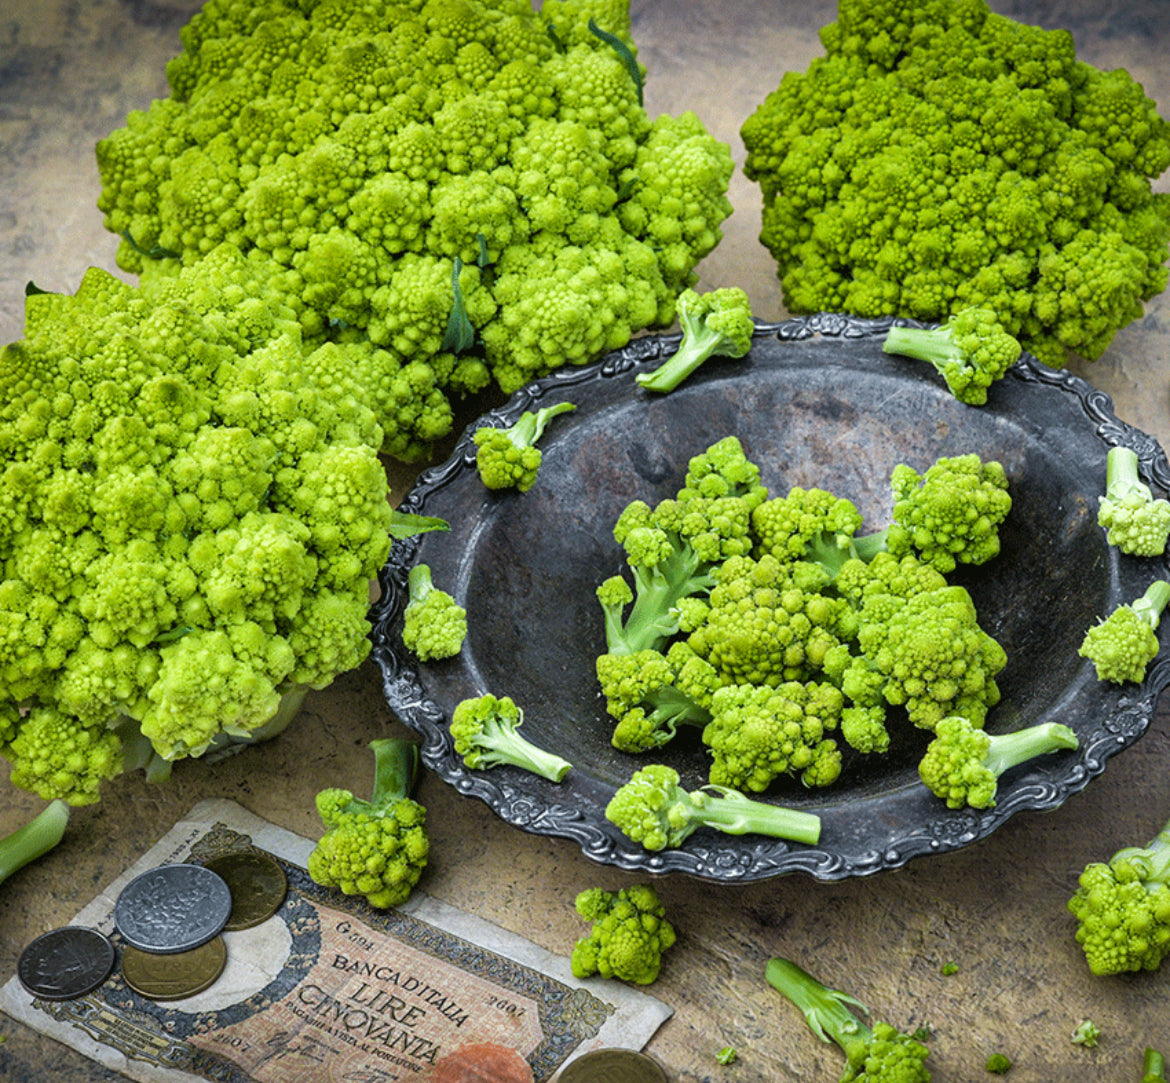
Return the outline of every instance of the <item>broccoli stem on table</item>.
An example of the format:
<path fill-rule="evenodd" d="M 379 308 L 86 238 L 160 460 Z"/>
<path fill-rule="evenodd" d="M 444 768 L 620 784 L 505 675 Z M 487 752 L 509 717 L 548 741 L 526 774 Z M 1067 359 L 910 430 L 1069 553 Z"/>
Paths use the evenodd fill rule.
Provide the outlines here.
<path fill-rule="evenodd" d="M 62 839 L 69 817 L 69 807 L 65 801 L 58 799 L 51 802 L 34 818 L 10 834 L 0 839 L 0 883 L 20 869 L 54 848 Z"/>
<path fill-rule="evenodd" d="M 375 758 L 375 774 L 370 804 L 379 807 L 407 798 L 410 794 L 418 775 L 420 759 L 417 745 L 410 741 L 386 738 L 370 741 L 369 747 Z"/>
<path fill-rule="evenodd" d="M 1166 1083 L 1167 1079 L 1165 1072 L 1165 1059 L 1160 1052 L 1151 1047 L 1147 1047 L 1144 1056 L 1143 1075 L 1141 1083 Z"/>

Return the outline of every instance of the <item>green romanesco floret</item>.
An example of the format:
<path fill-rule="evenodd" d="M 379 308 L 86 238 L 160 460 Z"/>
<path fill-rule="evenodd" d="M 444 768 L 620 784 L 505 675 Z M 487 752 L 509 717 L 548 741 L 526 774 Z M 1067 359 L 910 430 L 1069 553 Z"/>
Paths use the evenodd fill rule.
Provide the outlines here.
<path fill-rule="evenodd" d="M 455 752 L 466 766 L 474 770 L 485 770 L 501 765 L 509 765 L 538 775 L 552 782 L 561 782 L 571 768 L 571 764 L 556 754 L 543 750 L 529 741 L 518 732 L 524 721 L 523 712 L 509 696 L 497 697 L 491 693 L 465 699 L 456 705 L 449 726 Z"/>
<path fill-rule="evenodd" d="M 813 681 L 785 681 L 776 686 L 734 683 L 715 691 L 712 703 L 712 720 L 703 728 L 702 739 L 713 757 L 708 780 L 714 785 L 762 793 L 780 776 L 798 777 L 807 788 L 820 788 L 836 781 L 842 769 L 842 756 L 836 741 L 830 735 L 836 730 L 844 703 L 841 692 L 830 683 Z"/>
<path fill-rule="evenodd" d="M 551 406 L 524 411 L 513 424 L 500 427 L 485 425 L 475 430 L 473 437 L 476 448 L 476 465 L 479 476 L 487 488 L 495 490 L 514 489 L 525 493 L 536 483 L 544 452 L 537 445 L 551 421 L 558 416 L 576 409 L 576 404 L 564 402 Z"/>
<path fill-rule="evenodd" d="M 765 969 L 765 980 L 799 1009 L 813 1033 L 824 1042 L 835 1042 L 846 1055 L 846 1066 L 839 1083 L 930 1083 L 931 1073 L 924 1063 L 930 1051 L 920 1040 L 879 1019 L 866 1026 L 854 1009 L 866 1012 L 865 1006 L 852 996 L 826 986 L 792 961 L 776 957 L 769 960 Z"/>
<path fill-rule="evenodd" d="M 815 814 L 750 799 L 732 788 L 710 785 L 691 792 L 683 788 L 677 771 L 667 765 L 651 764 L 634 772 L 630 779 L 616 790 L 606 807 L 606 818 L 632 841 L 651 851 L 680 847 L 696 831 L 703 827 L 734 835 L 753 833 L 813 845 L 820 839 L 821 818 Z"/>
<path fill-rule="evenodd" d="M 919 775 L 928 789 L 954 809 L 967 807 L 982 809 L 995 807 L 999 778 L 1006 772 L 1039 756 L 1062 750 L 1075 750 L 1080 745 L 1077 736 L 1068 726 L 1055 722 L 1042 723 L 1009 733 L 989 733 L 960 716 L 950 716 L 939 721 L 934 728 L 934 735 L 919 763 Z"/>
<path fill-rule="evenodd" d="M 748 459 L 740 441 L 734 436 L 724 438 L 689 460 L 687 474 L 675 497 L 664 499 L 653 507 L 641 500 L 633 501 L 623 509 L 614 526 L 614 538 L 624 549 L 634 584 L 625 591 L 612 578 L 600 588 L 599 600 L 605 614 L 608 652 L 615 654 L 662 648 L 683 626 L 694 622 L 695 610 L 680 609 L 680 604 L 693 597 L 704 598 L 714 584 L 712 569 L 730 556 L 751 551 L 751 511 L 766 498 L 766 489 L 760 484 L 758 467 Z"/>
<path fill-rule="evenodd" d="M 596 975 L 642 985 L 652 984 L 659 976 L 663 955 L 676 942 L 676 933 L 654 888 L 646 883 L 612 891 L 596 887 L 581 891 L 575 898 L 575 908 L 582 918 L 592 923 L 588 936 L 577 940 L 571 954 L 571 969 L 577 978 L 586 978 Z"/>
<path fill-rule="evenodd" d="M 852 538 L 862 525 L 862 515 L 853 502 L 822 488 L 794 486 L 783 496 L 770 497 L 753 510 L 752 527 L 757 540 L 757 551 L 783 561 L 809 561 L 821 564 L 830 575 L 835 575 L 842 563 L 853 555 Z"/>
<path fill-rule="evenodd" d="M 970 405 L 985 405 L 990 388 L 1005 375 L 1021 354 L 1021 345 L 1003 326 L 995 312 L 989 308 L 970 307 L 957 311 L 938 327 L 915 327 L 900 323 L 891 327 L 883 341 L 882 351 L 929 363 L 943 378 L 947 387 L 957 400 Z"/>
<path fill-rule="evenodd" d="M 1072 1043 L 1089 1048 L 1095 1048 L 1099 1043 L 1101 1032 L 1099 1027 L 1092 1019 L 1083 1019 L 1076 1027 L 1072 1033 L 1070 1039 Z"/>
<path fill-rule="evenodd" d="M 842 311 L 936 323 L 972 307 L 993 311 L 1006 332 L 1043 363 L 1062 368 L 1070 354 L 1094 359 L 1106 349 L 1116 331 L 1141 315 L 1143 303 L 1166 288 L 1170 198 L 1150 183 L 1170 166 L 1170 126 L 1136 80 L 1123 70 L 1104 72 L 1077 58 L 1071 34 L 1024 24 L 992 11 L 984 0 L 924 0 L 909 19 L 902 0 L 841 1 L 836 20 L 821 29 L 824 51 L 802 72 L 787 72 L 741 127 L 747 177 L 759 184 L 763 204 L 761 239 L 774 256 L 786 306 L 792 312 Z"/>
<path fill-rule="evenodd" d="M 674 351 L 652 371 L 638 374 L 635 379 L 639 385 L 652 391 L 667 393 L 674 390 L 711 357 L 741 358 L 750 350 L 754 328 L 749 299 L 745 291 L 737 287 L 724 287 L 700 294 L 688 288 L 679 295 L 675 306 L 681 332 L 681 339 Z"/>
<path fill-rule="evenodd" d="M 1108 451 L 1106 463 L 1106 491 L 1099 499 L 1097 524 L 1106 529 L 1108 542 L 1126 554 L 1147 557 L 1161 556 L 1165 550 L 1170 531 L 1170 501 L 1154 497 L 1150 488 L 1138 477 L 1139 460 L 1136 452 L 1125 446 L 1115 446 Z"/>
<path fill-rule="evenodd" d="M 1010 1058 L 1001 1052 L 997 1052 L 990 1055 L 985 1063 L 985 1070 L 990 1073 L 995 1074 L 1005 1074 L 1012 1068 L 1012 1062 Z"/>
<path fill-rule="evenodd" d="M 1122 848 L 1106 861 L 1089 863 L 1080 874 L 1077 889 L 1066 905 L 1077 921 L 1075 940 L 1082 948 L 1091 972 L 1098 976 L 1157 969 L 1170 951 L 1170 826 L 1168 822 L 1147 845 Z"/>
<path fill-rule="evenodd" d="M 168 276 L 231 245 L 264 270 L 309 345 L 346 344 L 366 351 L 352 373 L 382 427 L 386 454 L 421 460 L 454 423 L 453 404 L 489 380 L 508 393 L 564 364 L 580 364 L 626 344 L 637 331 L 673 322 L 677 294 L 695 281 L 695 265 L 718 244 L 733 164 L 730 148 L 713 137 L 694 114 L 651 118 L 643 105 L 627 1 L 555 4 L 549 13 L 509 0 L 393 4 L 382 0 L 354 7 L 274 1 L 243 15 L 229 3 L 209 0 L 180 33 L 183 49 L 166 67 L 170 94 L 135 112 L 96 146 L 106 228 L 121 238 L 118 265 L 145 280 Z"/>
<path fill-rule="evenodd" d="M 601 654 L 596 661 L 596 671 L 608 714 L 616 720 L 611 742 L 615 748 L 632 753 L 643 752 L 662 747 L 675 737 L 681 725 L 703 726 L 711 719 L 711 697 L 721 682 L 715 670 L 682 642 L 671 645 L 665 654 L 650 648 L 627 654 Z"/>
<path fill-rule="evenodd" d="M 467 632 L 467 611 L 456 602 L 452 595 L 434 586 L 430 566 L 421 562 L 412 567 L 407 578 L 407 600 L 403 610 L 402 640 L 405 646 L 422 661 L 439 660 L 453 657 L 461 651 Z"/>
<path fill-rule="evenodd" d="M 275 732 L 272 723 L 309 688 L 322 688 L 369 654 L 369 583 L 389 554 L 391 516 L 385 470 L 378 456 L 383 432 L 341 367 L 318 359 L 266 274 L 238 250 L 223 246 L 206 258 L 133 287 L 98 269 L 87 271 L 74 294 L 33 294 L 26 299 L 25 338 L 0 350 L 0 440 L 6 455 L 3 487 L 10 496 L 0 517 L 0 702 L 27 708 L 3 743 L 18 785 L 77 804 L 95 800 L 102 778 L 146 765 L 149 779 L 166 777 L 166 762 Z M 49 731 L 59 733 L 69 769 L 54 763 Z M 66 749 L 89 748 L 86 765 Z"/>
<path fill-rule="evenodd" d="M 1155 580 L 1142 596 L 1131 603 L 1119 605 L 1105 618 L 1086 632 L 1078 653 L 1093 663 L 1099 680 L 1121 684 L 1126 682 L 1141 683 L 1145 678 L 1147 667 L 1158 654 L 1160 647 L 1156 632 L 1166 607 L 1170 602 L 1170 580 Z"/>
<path fill-rule="evenodd" d="M 419 769 L 418 746 L 406 739 L 380 738 L 369 743 L 375 762 L 374 784 L 369 800 L 358 798 L 348 789 L 330 788 L 317 793 L 316 807 L 326 830 L 307 860 L 307 871 L 315 883 L 351 895 L 362 895 L 372 907 L 383 909 L 400 905 L 408 899 L 426 867 L 429 854 L 425 807 L 410 797 Z"/>
<path fill-rule="evenodd" d="M 57 799 L 51 801 L 29 821 L 0 839 L 0 885 L 18 870 L 36 860 L 57 846 L 63 838 L 69 820 L 70 806 L 63 800 Z"/>
<path fill-rule="evenodd" d="M 1166 1069 L 1166 1060 L 1162 1053 L 1153 1047 L 1146 1047 L 1143 1058 L 1143 1075 L 1140 1083 L 1163 1083 L 1167 1080 Z"/>

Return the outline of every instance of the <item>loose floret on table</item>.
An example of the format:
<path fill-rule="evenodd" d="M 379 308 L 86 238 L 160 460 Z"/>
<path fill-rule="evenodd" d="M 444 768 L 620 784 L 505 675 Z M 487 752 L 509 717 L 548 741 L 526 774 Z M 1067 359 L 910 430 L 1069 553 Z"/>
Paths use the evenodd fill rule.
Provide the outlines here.
<path fill-rule="evenodd" d="M 413 566 L 408 574 L 408 599 L 403 611 L 402 637 L 404 645 L 422 661 L 437 660 L 453 657 L 460 652 L 467 633 L 467 613 L 450 594 L 435 587 L 430 567 L 423 563 Z"/>
<path fill-rule="evenodd" d="M 524 412 L 512 425 L 502 428 L 485 425 L 475 430 L 473 437 L 476 448 L 476 465 L 480 477 L 486 487 L 494 490 L 515 489 L 521 492 L 527 492 L 536 481 L 543 457 L 542 450 L 536 446 L 554 417 L 577 409 L 574 403 L 563 402 L 552 406 Z"/>
<path fill-rule="evenodd" d="M 1071 1043 L 1081 1045 L 1087 1048 L 1095 1048 L 1099 1043 L 1101 1033 L 1100 1029 L 1095 1022 L 1089 1019 L 1085 1019 L 1080 1022 L 1074 1030 L 1071 1036 Z"/>
<path fill-rule="evenodd" d="M 316 808 L 327 830 L 307 859 L 307 870 L 314 883 L 352 895 L 362 895 L 375 908 L 387 908 L 405 903 L 426 867 L 429 851 L 425 808 L 410 797 L 419 769 L 418 747 L 408 740 L 383 738 L 369 743 L 375 759 L 374 785 L 369 800 L 358 798 L 348 789 L 330 788 L 317 793 Z"/>
<path fill-rule="evenodd" d="M 990 808 L 995 806 L 999 778 L 1008 770 L 1042 755 L 1061 750 L 1075 750 L 1080 745 L 1077 736 L 1069 727 L 1058 723 L 1044 723 L 1009 733 L 991 735 L 959 715 L 940 720 L 934 728 L 934 736 L 919 763 L 919 774 L 925 785 L 951 808 Z"/>
<path fill-rule="evenodd" d="M 965 308 L 948 318 L 941 326 L 925 328 L 896 324 L 888 331 L 883 342 L 883 351 L 929 363 L 942 377 L 956 399 L 970 405 L 983 405 L 987 401 L 988 389 L 1005 375 L 1021 354 L 1020 344 L 1004 327 L 993 310 L 986 308 Z"/>
<path fill-rule="evenodd" d="M 769 960 L 764 973 L 767 982 L 796 1006 L 815 1035 L 825 1042 L 835 1042 L 846 1055 L 847 1061 L 840 1083 L 929 1083 L 932 1075 L 924 1063 L 929 1051 L 921 1041 L 885 1022 L 876 1020 L 868 1027 L 853 1010 L 868 1011 L 855 997 L 827 987 L 792 961 L 777 957 Z"/>
<path fill-rule="evenodd" d="M 645 985 L 655 982 L 659 974 L 663 955 L 676 942 L 676 933 L 654 888 L 646 883 L 615 891 L 593 888 L 578 893 L 574 906 L 581 917 L 593 923 L 588 936 L 577 941 L 573 949 L 570 961 L 573 974 L 580 979 L 595 975 Z"/>
<path fill-rule="evenodd" d="M 1139 458 L 1132 449 L 1122 446 L 1110 448 L 1106 462 L 1106 492 L 1099 499 L 1098 524 L 1107 530 L 1107 542 L 1127 554 L 1146 557 L 1160 556 L 1164 553 L 1170 530 L 1170 501 L 1154 497 L 1150 487 L 1141 481 L 1138 472 Z"/>
<path fill-rule="evenodd" d="M 626 837 L 652 851 L 680 847 L 698 828 L 707 827 L 733 836 L 752 833 L 814 845 L 819 841 L 821 822 L 817 815 L 753 800 L 732 789 L 711 785 L 690 793 L 681 786 L 679 773 L 666 765 L 652 764 L 635 772 L 627 783 L 619 787 L 607 805 L 606 816 Z"/>
<path fill-rule="evenodd" d="M 1170 951 L 1170 826 L 1168 822 L 1146 846 L 1121 848 L 1106 861 L 1089 863 L 1080 875 L 1078 888 L 1066 905 L 1078 922 L 1075 938 L 1082 948 L 1091 972 L 1098 975 L 1157 969 Z"/>
<path fill-rule="evenodd" d="M 649 390 L 664 393 L 673 391 L 711 357 L 741 358 L 749 352 L 754 331 L 749 299 L 745 291 L 737 287 L 724 287 L 700 294 L 691 289 L 684 290 L 677 299 L 676 310 L 682 337 L 674 353 L 651 372 L 638 374 L 636 383 Z"/>
<path fill-rule="evenodd" d="M 1156 579 L 1141 597 L 1130 604 L 1121 604 L 1102 621 L 1090 628 L 1085 635 L 1078 653 L 1093 663 L 1099 680 L 1120 683 L 1130 682 L 1141 683 L 1145 678 L 1147 667 L 1160 650 L 1156 632 L 1165 608 L 1170 602 L 1170 581 Z"/>
<path fill-rule="evenodd" d="M 52 801 L 28 822 L 0 839 L 0 884 L 20 869 L 47 853 L 59 844 L 63 837 L 69 820 L 70 808 L 66 802 L 58 799 Z"/>
<path fill-rule="evenodd" d="M 1166 1083 L 1167 1079 L 1166 1072 L 1166 1062 L 1164 1056 L 1157 1050 L 1152 1047 L 1147 1047 L 1144 1053 L 1143 1062 L 1143 1074 L 1141 1083 Z"/>
<path fill-rule="evenodd" d="M 990 1073 L 995 1074 L 1005 1074 L 1012 1068 L 1012 1061 L 1008 1056 L 999 1052 L 990 1055 L 985 1064 L 985 1070 Z"/>
<path fill-rule="evenodd" d="M 455 750 L 467 767 L 476 770 L 485 770 L 501 765 L 510 765 L 533 773 L 553 782 L 561 782 L 571 768 L 571 764 L 559 756 L 541 749 L 520 735 L 519 730 L 523 722 L 523 711 L 509 698 L 486 694 L 462 700 L 454 709 L 449 727 Z"/>

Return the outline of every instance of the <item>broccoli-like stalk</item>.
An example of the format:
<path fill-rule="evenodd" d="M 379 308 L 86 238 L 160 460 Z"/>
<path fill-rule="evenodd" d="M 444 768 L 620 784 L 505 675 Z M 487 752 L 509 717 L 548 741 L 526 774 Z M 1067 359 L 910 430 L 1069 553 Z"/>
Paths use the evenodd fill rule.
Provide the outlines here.
<path fill-rule="evenodd" d="M 476 466 L 480 477 L 486 487 L 493 490 L 515 489 L 521 492 L 527 492 L 536 481 L 543 456 L 541 449 L 536 445 L 553 419 L 561 414 L 576 410 L 576 405 L 567 401 L 534 411 L 526 411 L 510 426 L 502 428 L 483 426 L 474 431 L 473 438 L 476 448 Z"/>
<path fill-rule="evenodd" d="M 1170 950 L 1170 825 L 1169 821 L 1146 846 L 1123 847 L 1105 862 L 1090 862 L 1080 874 L 1077 890 L 1066 905 L 1078 922 L 1075 938 L 1082 948 L 1091 972 L 1098 975 L 1157 969 Z"/>
<path fill-rule="evenodd" d="M 776 957 L 769 960 L 764 971 L 767 982 L 788 999 L 802 1012 L 809 1027 L 822 1041 L 837 1043 L 846 1055 L 847 1066 L 840 1083 L 929 1083 L 932 1075 L 924 1063 L 929 1051 L 923 1043 L 887 1023 L 875 1020 L 871 1026 L 865 1025 L 852 1009 L 868 1010 L 860 1001 L 844 993 L 827 987 L 796 964 L 786 959 Z"/>
<path fill-rule="evenodd" d="M 1141 683 L 1144 679 L 1147 666 L 1158 654 L 1159 644 L 1156 634 L 1162 614 L 1170 600 L 1170 581 L 1155 580 L 1142 596 L 1131 603 L 1119 605 L 1108 617 L 1088 630 L 1078 651 L 1081 656 L 1093 662 L 1099 680 L 1121 684 L 1127 682 Z"/>
<path fill-rule="evenodd" d="M 460 652 L 467 633 L 467 619 L 465 609 L 458 605 L 451 595 L 435 587 L 430 567 L 423 562 L 412 567 L 408 575 L 408 599 L 403 611 L 402 637 L 404 645 L 422 661 L 437 660 L 453 657 Z"/>
<path fill-rule="evenodd" d="M 999 778 L 1008 770 L 1042 755 L 1057 751 L 1078 748 L 1078 738 L 1070 728 L 1060 723 L 1043 723 L 1009 733 L 991 735 L 961 716 L 950 716 L 939 721 L 934 730 L 935 735 L 919 763 L 919 775 L 928 789 L 954 809 L 965 807 L 983 809 L 995 806 Z"/>
<path fill-rule="evenodd" d="M 938 372 L 955 398 L 969 405 L 986 404 L 989 388 L 1004 376 L 1022 352 L 1020 343 L 1005 327 L 993 310 L 981 307 L 971 307 L 958 311 L 938 327 L 918 328 L 897 324 L 891 327 L 883 343 L 883 351 L 928 363 Z"/>
<path fill-rule="evenodd" d="M 1098 524 L 1107 530 L 1107 542 L 1126 554 L 1149 557 L 1163 555 L 1170 532 L 1170 501 L 1154 498 L 1150 488 L 1138 476 L 1138 455 L 1128 447 L 1118 446 L 1110 449 L 1106 461 L 1106 492 L 1099 499 Z"/>
<path fill-rule="evenodd" d="M 462 700 L 453 710 L 450 728 L 455 750 L 462 758 L 465 765 L 472 769 L 487 769 L 500 765 L 509 765 L 531 772 L 552 782 L 561 782 L 571 768 L 571 763 L 558 756 L 539 748 L 520 735 L 518 731 L 523 723 L 523 712 L 510 697 L 486 694 Z"/>
<path fill-rule="evenodd" d="M 644 985 L 654 982 L 660 971 L 663 953 L 676 943 L 676 934 L 653 887 L 641 884 L 611 892 L 597 887 L 583 891 L 575 898 L 575 907 L 581 917 L 593 923 L 589 935 L 576 942 L 570 960 L 573 974 L 580 979 L 596 975 Z"/>
<path fill-rule="evenodd" d="M 70 814 L 69 805 L 63 800 L 57 799 L 52 801 L 29 822 L 0 839 L 0 884 L 20 869 L 39 858 L 59 844 L 64 834 Z"/>
<path fill-rule="evenodd" d="M 1166 1065 L 1164 1056 L 1158 1051 L 1152 1047 L 1147 1047 L 1144 1054 L 1143 1063 L 1143 1075 L 1141 1083 L 1166 1083 L 1167 1077 L 1165 1071 Z"/>
<path fill-rule="evenodd" d="M 638 374 L 635 381 L 641 386 L 652 391 L 667 393 L 674 390 L 712 356 L 739 358 L 749 353 L 754 329 L 749 298 L 743 289 L 728 286 L 700 294 L 689 288 L 681 292 L 675 305 L 682 337 L 674 353 L 652 372 Z"/>
<path fill-rule="evenodd" d="M 381 738 L 368 744 L 375 757 L 375 778 L 370 800 L 357 799 L 349 789 L 329 788 L 319 792 L 314 803 L 327 830 L 308 859 L 306 868 L 312 880 L 323 887 L 336 888 L 348 895 L 363 895 L 372 907 L 388 908 L 405 902 L 426 867 L 429 851 L 425 808 L 409 796 L 419 771 L 418 746 L 405 739 Z"/>
<path fill-rule="evenodd" d="M 727 787 L 712 785 L 690 792 L 681 786 L 679 773 L 665 764 L 651 764 L 633 773 L 629 781 L 617 789 L 606 808 L 606 818 L 633 841 L 652 851 L 680 847 L 698 828 L 706 826 L 727 834 L 738 835 L 752 833 L 814 845 L 820 840 L 821 819 L 817 815 L 753 800 Z"/>

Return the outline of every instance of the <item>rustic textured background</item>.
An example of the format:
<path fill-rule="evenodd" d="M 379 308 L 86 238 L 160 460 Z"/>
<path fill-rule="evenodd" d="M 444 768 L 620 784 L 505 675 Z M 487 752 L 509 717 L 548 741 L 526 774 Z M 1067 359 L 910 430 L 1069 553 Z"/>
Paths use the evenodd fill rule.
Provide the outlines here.
<path fill-rule="evenodd" d="M 725 888 L 674 877 L 659 886 L 681 932 L 654 991 L 676 1011 L 649 1046 L 678 1081 L 756 1083 L 837 1078 L 842 1061 L 835 1048 L 821 1045 L 761 978 L 771 954 L 793 954 L 907 1028 L 929 1023 L 935 1079 L 943 1083 L 983 1079 L 986 1055 L 1000 1049 L 1013 1057 L 1013 1083 L 1091 1080 L 1118 1083 L 1138 1079 L 1145 1044 L 1170 1052 L 1170 971 L 1094 980 L 1074 942 L 1065 903 L 1082 865 L 1147 837 L 1170 816 L 1170 712 L 1164 702 L 1149 733 L 1055 814 L 1021 815 L 979 845 L 871 878 L 826 886 L 801 877 Z M 20 337 L 24 284 L 70 292 L 91 263 L 113 269 L 114 242 L 101 228 L 92 144 L 165 89 L 164 64 L 178 49 L 177 30 L 198 7 L 192 0 L 0 0 L 0 342 Z M 311 806 L 315 790 L 364 776 L 369 739 L 395 729 L 372 662 L 309 698 L 298 724 L 278 740 L 220 765 L 181 763 L 165 789 L 131 777 L 109 787 L 100 806 L 75 811 L 67 839 L 53 854 L 0 887 L 0 981 L 12 975 L 19 950 L 37 934 L 63 923 L 203 796 L 227 796 L 275 822 L 312 837 L 320 830 Z M 688 4 L 678 0 L 633 0 L 632 9 L 651 113 L 695 110 L 742 162 L 738 126 L 785 70 L 803 70 L 820 51 L 816 30 L 836 14 L 828 0 Z M 627 877 L 587 861 L 571 843 L 522 834 L 430 777 L 418 794 L 431 811 L 433 857 L 423 885 L 429 893 L 567 954 L 582 928 L 571 907 L 575 892 L 587 885 L 620 886 Z M 1170 116 L 1170 6 L 1161 0 L 992 0 L 993 9 L 1022 20 L 1072 30 L 1082 58 L 1102 68 L 1126 67 Z M 1170 445 L 1170 302 L 1160 297 L 1141 320 L 1120 333 L 1103 359 L 1076 370 L 1115 399 L 1118 415 Z M 784 316 L 769 256 L 758 243 L 758 192 L 737 173 L 723 245 L 701 267 L 704 286 L 742 285 L 765 320 Z M 0 1016 L 0 1078 L 11 1081 L 116 1079 L 74 1053 Z M 11 829 L 42 805 L 0 778 L 0 833 Z M 1104 1038 L 1093 1051 L 1073 1045 L 1068 1036 L 1085 1016 L 1097 1021 Z M 741 1050 L 740 1064 L 724 1069 L 713 1056 L 726 1043 Z M 959 965 L 951 977 L 939 972 L 949 960 Z"/>

